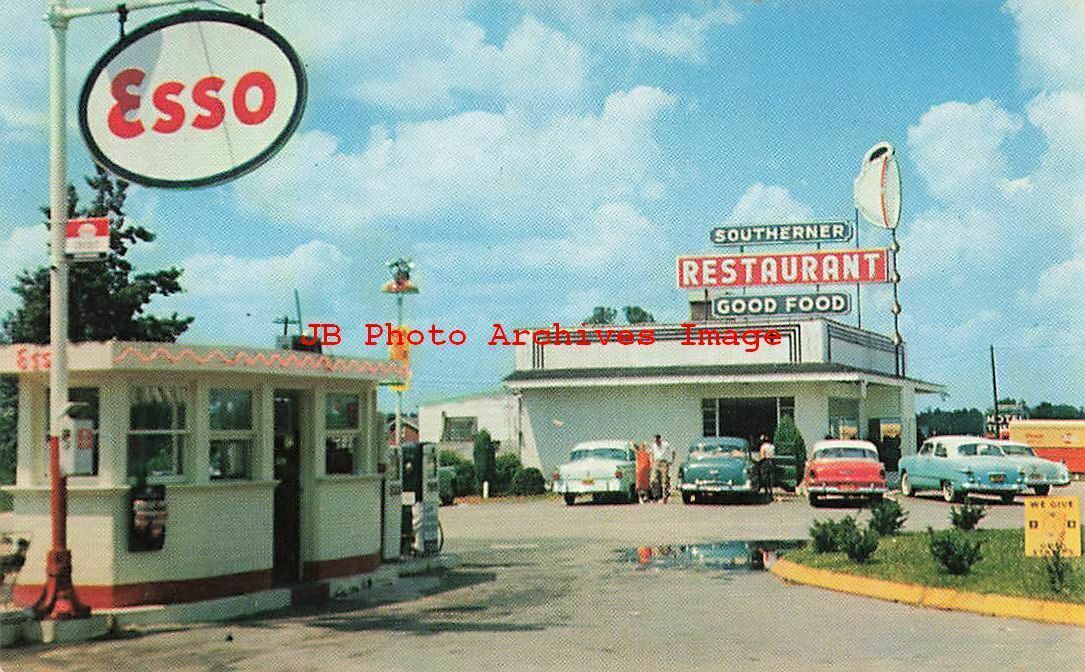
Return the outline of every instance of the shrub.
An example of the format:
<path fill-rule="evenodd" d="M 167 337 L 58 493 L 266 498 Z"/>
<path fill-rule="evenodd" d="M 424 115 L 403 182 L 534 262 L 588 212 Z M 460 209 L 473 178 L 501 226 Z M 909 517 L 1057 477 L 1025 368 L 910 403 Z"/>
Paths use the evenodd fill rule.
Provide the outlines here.
<path fill-rule="evenodd" d="M 809 530 L 815 552 L 820 553 L 825 553 L 837 551 L 836 536 L 836 526 L 835 521 L 831 520 L 819 521 L 815 520 Z"/>
<path fill-rule="evenodd" d="M 866 563 L 878 547 L 879 536 L 877 532 L 871 528 L 861 529 L 853 523 L 851 526 L 845 526 L 840 529 L 838 543 L 841 548 L 853 562 Z"/>
<path fill-rule="evenodd" d="M 438 454 L 438 460 L 439 466 L 456 466 L 468 461 L 460 455 L 457 451 L 449 449 L 441 449 Z"/>
<path fill-rule="evenodd" d="M 491 494 L 503 494 L 510 493 L 515 475 L 522 469 L 522 464 L 518 456 L 510 452 L 506 452 L 496 455 L 495 462 L 494 479 L 491 485 Z"/>
<path fill-rule="evenodd" d="M 495 469 L 495 454 L 496 446 L 487 430 L 481 430 L 474 437 L 473 453 L 476 476 L 479 491 L 481 491 L 484 482 L 490 482 L 492 488 L 494 483 Z"/>
<path fill-rule="evenodd" d="M 1051 590 L 1056 593 L 1068 592 L 1069 586 L 1072 576 L 1072 565 L 1066 558 L 1065 553 L 1066 549 L 1062 542 L 1047 544 L 1044 548 L 1044 564 Z"/>
<path fill-rule="evenodd" d="M 966 501 L 960 508 L 956 507 L 952 507 L 950 511 L 950 519 L 954 528 L 963 531 L 969 531 L 975 529 L 980 521 L 986 516 L 986 508 L 980 505 L 974 505 Z"/>
<path fill-rule="evenodd" d="M 893 535 L 900 531 L 908 517 L 907 512 L 894 500 L 885 499 L 871 506 L 871 518 L 868 524 L 871 529 L 881 536 Z"/>
<path fill-rule="evenodd" d="M 981 549 L 982 541 L 978 540 L 973 541 L 969 536 L 959 529 L 952 529 L 935 532 L 932 528 L 928 528 L 930 552 L 933 558 L 942 569 L 954 575 L 961 575 L 968 574 L 972 566 L 982 559 Z"/>
<path fill-rule="evenodd" d="M 520 468 L 512 478 L 511 489 L 511 493 L 515 495 L 538 495 L 544 493 L 546 484 L 545 478 L 540 470 L 534 467 Z"/>
<path fill-rule="evenodd" d="M 453 465 L 456 471 L 456 475 L 454 481 L 454 492 L 457 497 L 479 493 L 476 487 L 476 473 L 474 463 L 465 460 L 461 462 Z"/>
<path fill-rule="evenodd" d="M 789 455 L 794 457 L 797 477 L 801 480 L 806 458 L 806 452 L 804 440 L 790 415 L 783 415 L 780 420 L 773 435 L 773 442 L 778 455 Z"/>

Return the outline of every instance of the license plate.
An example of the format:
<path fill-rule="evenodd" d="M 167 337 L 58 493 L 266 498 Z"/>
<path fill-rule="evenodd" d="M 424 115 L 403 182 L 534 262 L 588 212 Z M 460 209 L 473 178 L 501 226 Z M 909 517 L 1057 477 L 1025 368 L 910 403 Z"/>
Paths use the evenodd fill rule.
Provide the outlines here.
<path fill-rule="evenodd" d="M 838 487 L 843 490 L 852 490 L 857 489 L 858 486 L 855 484 L 842 484 Z"/>
<path fill-rule="evenodd" d="M 1040 474 L 1031 474 L 1028 479 L 1032 482 L 1041 482 L 1044 480 L 1042 475 Z"/>
<path fill-rule="evenodd" d="M 592 485 L 594 484 L 594 480 L 592 479 L 586 479 L 582 480 L 582 485 Z"/>
<path fill-rule="evenodd" d="M 1005 476 L 1001 474 L 991 474 L 990 477 L 990 482 L 995 483 L 1003 483 L 1005 480 Z"/>

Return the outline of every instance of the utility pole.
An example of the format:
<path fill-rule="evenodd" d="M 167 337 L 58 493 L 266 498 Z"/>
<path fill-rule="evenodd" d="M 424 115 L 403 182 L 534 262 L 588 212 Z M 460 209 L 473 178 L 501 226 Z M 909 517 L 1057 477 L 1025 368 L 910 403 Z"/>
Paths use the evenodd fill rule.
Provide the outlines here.
<path fill-rule="evenodd" d="M 397 320 L 397 328 L 399 332 L 399 338 L 406 339 L 406 335 L 402 332 L 404 298 L 404 294 L 418 294 L 419 288 L 411 282 L 410 273 L 414 266 L 412 261 L 402 257 L 386 262 L 393 278 L 382 287 L 383 292 L 393 294 L 396 300 Z M 405 380 L 402 384 L 394 385 L 392 389 L 396 391 L 395 432 L 394 446 L 402 445 L 402 395 L 409 385 L 409 380 Z M 402 352 L 409 353 L 409 342 L 403 341 L 402 346 Z M 409 364 L 409 354 L 407 354 L 405 363 Z"/>
<path fill-rule="evenodd" d="M 994 405 L 993 408 L 993 425 L 995 438 L 998 438 L 1000 427 L 998 419 L 998 409 L 999 399 L 997 389 L 996 367 L 995 360 L 995 353 L 993 345 L 991 343 L 990 348 L 991 375 Z"/>
<path fill-rule="evenodd" d="M 72 581 L 72 562 L 66 536 L 67 508 L 67 480 L 61 469 L 59 456 L 61 436 L 69 408 L 67 344 L 68 340 L 68 262 L 65 256 L 66 229 L 68 220 L 66 122 L 66 33 L 69 22 L 74 18 L 117 12 L 117 3 L 86 7 L 68 7 L 67 0 L 47 0 L 46 20 L 50 27 L 49 56 L 49 97 L 48 130 L 50 149 L 50 387 L 49 448 L 51 548 L 46 557 L 46 579 L 41 596 L 32 608 L 37 618 L 60 619 L 89 617 L 90 610 L 78 600 Z M 129 10 L 190 3 L 195 0 L 132 0 L 121 6 Z"/>

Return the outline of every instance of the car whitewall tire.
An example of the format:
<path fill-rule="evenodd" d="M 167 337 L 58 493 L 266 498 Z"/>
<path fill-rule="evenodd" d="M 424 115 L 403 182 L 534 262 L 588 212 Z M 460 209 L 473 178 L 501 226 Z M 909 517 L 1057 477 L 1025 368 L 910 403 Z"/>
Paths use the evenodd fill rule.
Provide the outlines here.
<path fill-rule="evenodd" d="M 901 474 L 901 482 L 900 487 L 902 495 L 906 497 L 911 497 L 915 496 L 915 490 L 911 487 L 910 478 L 906 471 Z"/>

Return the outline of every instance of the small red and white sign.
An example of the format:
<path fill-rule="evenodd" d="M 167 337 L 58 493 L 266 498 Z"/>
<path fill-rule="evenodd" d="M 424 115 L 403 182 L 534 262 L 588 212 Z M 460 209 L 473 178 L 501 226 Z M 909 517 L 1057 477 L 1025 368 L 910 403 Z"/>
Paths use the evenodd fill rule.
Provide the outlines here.
<path fill-rule="evenodd" d="M 65 475 L 93 475 L 94 434 L 93 421 L 85 419 L 66 418 L 62 428 L 59 446 L 61 471 Z"/>
<path fill-rule="evenodd" d="M 680 289 L 692 289 L 817 284 L 883 283 L 888 281 L 888 251 L 884 249 L 864 249 L 860 250 L 825 251 L 792 253 L 683 256 L 677 259 L 677 282 Z"/>
<path fill-rule="evenodd" d="M 72 260 L 97 260 L 110 252 L 110 237 L 109 220 L 106 216 L 68 220 L 66 228 L 66 239 L 65 252 Z"/>

